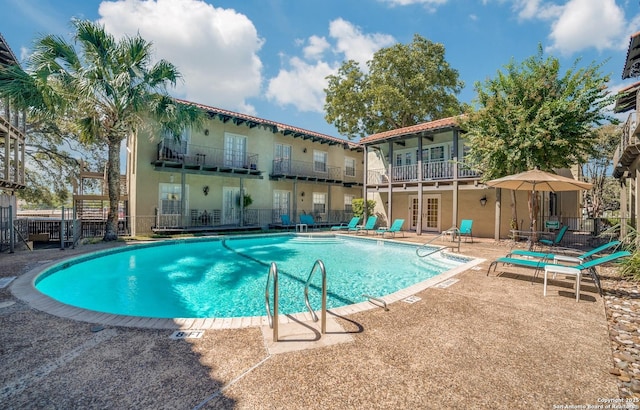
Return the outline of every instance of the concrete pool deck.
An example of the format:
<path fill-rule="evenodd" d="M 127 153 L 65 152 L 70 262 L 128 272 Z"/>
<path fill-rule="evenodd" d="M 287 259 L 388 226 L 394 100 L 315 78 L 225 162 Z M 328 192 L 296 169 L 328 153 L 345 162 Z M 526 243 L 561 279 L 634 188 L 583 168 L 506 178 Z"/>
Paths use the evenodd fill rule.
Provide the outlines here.
<path fill-rule="evenodd" d="M 480 265 L 458 272 L 446 285 L 424 289 L 411 294 L 421 298 L 413 303 L 390 302 L 388 311 L 378 308 L 343 314 L 329 314 L 348 340 L 322 347 L 283 352 L 272 351 L 262 326 L 205 330 L 198 338 L 173 339 L 171 329 L 132 327 L 60 317 L 35 309 L 5 288 L 0 288 L 0 402 L 3 408 L 226 408 L 249 409 L 294 408 L 445 408 L 538 409 L 577 405 L 606 405 L 621 397 L 616 376 L 610 372 L 614 364 L 604 300 L 588 279 L 582 285 L 580 303 L 576 303 L 572 280 L 554 280 L 543 298 L 541 280 L 531 283 L 531 270 L 506 267 L 499 276 L 485 276 L 490 261 L 507 253 L 511 244 L 486 239 L 462 245 L 461 254 L 485 259 Z M 0 254 L 0 278 L 16 276 L 16 284 L 29 272 L 62 258 L 124 244 L 92 244 L 62 251 L 54 249 Z M 409 234 L 402 240 L 424 243 L 432 237 Z M 608 278 L 602 277 L 606 293 Z"/>

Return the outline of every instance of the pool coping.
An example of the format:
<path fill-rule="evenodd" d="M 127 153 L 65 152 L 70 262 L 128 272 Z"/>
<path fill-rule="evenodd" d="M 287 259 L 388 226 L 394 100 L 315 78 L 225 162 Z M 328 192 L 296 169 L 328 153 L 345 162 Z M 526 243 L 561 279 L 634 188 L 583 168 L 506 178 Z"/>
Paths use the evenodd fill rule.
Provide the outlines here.
<path fill-rule="evenodd" d="M 269 326 L 268 316 L 233 317 L 229 318 L 156 318 L 122 315 L 99 312 L 64 304 L 42 293 L 35 288 L 35 280 L 43 272 L 55 266 L 83 256 L 79 255 L 58 261 L 43 264 L 16 278 L 11 285 L 10 289 L 13 295 L 27 304 L 32 308 L 59 317 L 101 325 L 156 329 L 183 330 L 235 329 L 240 328 Z M 428 288 L 432 287 L 480 264 L 486 260 L 478 258 L 464 257 L 470 259 L 470 261 L 436 276 L 379 298 L 388 305 L 402 300 Z M 345 316 L 368 310 L 379 309 L 380 305 L 365 301 L 354 304 L 328 309 L 327 311 L 338 316 Z M 310 322 L 314 320 L 308 311 L 287 315 L 279 315 L 278 324 L 284 324 L 298 322 Z M 357 239 L 381 241 L 408 245 L 406 242 L 390 239 L 360 237 Z M 242 236 L 218 236 L 219 240 L 241 237 Z M 454 257 L 459 255 L 441 250 L 443 254 Z M 333 233 L 334 237 L 344 235 Z M 305 233 L 301 236 L 313 235 Z M 279 234 L 264 234 L 270 236 Z"/>

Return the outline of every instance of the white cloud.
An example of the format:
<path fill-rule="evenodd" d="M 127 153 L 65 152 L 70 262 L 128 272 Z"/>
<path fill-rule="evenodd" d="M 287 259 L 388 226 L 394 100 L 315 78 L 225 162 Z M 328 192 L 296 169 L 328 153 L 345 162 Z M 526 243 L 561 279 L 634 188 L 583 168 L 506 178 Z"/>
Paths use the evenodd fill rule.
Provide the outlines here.
<path fill-rule="evenodd" d="M 293 105 L 301 111 L 323 112 L 325 97 L 324 90 L 327 86 L 326 76 L 336 73 L 338 66 L 345 60 L 352 59 L 358 62 L 363 70 L 367 69 L 366 62 L 370 60 L 375 52 L 381 48 L 395 44 L 396 40 L 392 36 L 378 33 L 370 34 L 363 33 L 361 29 L 342 19 L 337 19 L 329 23 L 329 41 L 325 37 L 311 36 L 308 41 L 309 45 L 303 48 L 303 53 L 306 58 L 314 62 L 306 62 L 299 57 L 291 57 L 284 68 L 279 71 L 278 75 L 270 80 L 266 94 L 268 99 L 280 105 Z M 336 58 L 332 62 L 319 59 L 330 48 Z"/>
<path fill-rule="evenodd" d="M 417 4 L 421 4 L 427 6 L 430 10 L 434 10 L 434 6 L 446 4 L 448 0 L 380 0 L 381 2 L 386 3 L 392 6 L 405 6 Z"/>
<path fill-rule="evenodd" d="M 366 69 L 366 62 L 371 59 L 374 53 L 381 48 L 390 46 L 397 43 L 393 36 L 379 33 L 369 34 L 363 33 L 360 28 L 340 18 L 330 22 L 329 30 L 331 38 L 335 39 L 336 43 L 335 48 L 336 52 L 344 55 L 346 59 L 351 59 L 356 61 L 360 64 L 361 68 Z"/>
<path fill-rule="evenodd" d="M 320 59 L 325 51 L 330 47 L 330 45 L 326 38 L 313 35 L 309 39 L 309 45 L 305 47 L 303 51 L 305 58 L 310 59 Z"/>
<path fill-rule="evenodd" d="M 552 23 L 550 36 L 552 43 L 549 50 L 557 50 L 563 54 L 570 54 L 577 51 L 593 47 L 599 50 L 619 48 L 620 37 L 624 35 L 625 20 L 623 11 L 617 6 L 614 0 L 570 0 L 563 8 L 559 18 Z"/>
<path fill-rule="evenodd" d="M 335 68 L 322 61 L 310 64 L 297 57 L 292 57 L 289 62 L 290 69 L 281 69 L 277 76 L 270 80 L 266 94 L 268 99 L 272 100 L 281 105 L 293 105 L 300 111 L 322 112 L 325 98 L 324 88 L 326 88 L 327 83 L 325 78 L 329 75 L 335 73 Z"/>
<path fill-rule="evenodd" d="M 145 39 L 153 42 L 157 58 L 166 59 L 177 66 L 184 78 L 175 91 L 188 100 L 254 114 L 255 110 L 246 100 L 259 95 L 262 82 L 262 63 L 257 53 L 263 45 L 252 22 L 244 15 L 230 9 L 216 8 L 200 0 L 120 0 L 102 2 L 99 7 L 100 21 L 109 32 L 117 36 L 140 34 Z"/>

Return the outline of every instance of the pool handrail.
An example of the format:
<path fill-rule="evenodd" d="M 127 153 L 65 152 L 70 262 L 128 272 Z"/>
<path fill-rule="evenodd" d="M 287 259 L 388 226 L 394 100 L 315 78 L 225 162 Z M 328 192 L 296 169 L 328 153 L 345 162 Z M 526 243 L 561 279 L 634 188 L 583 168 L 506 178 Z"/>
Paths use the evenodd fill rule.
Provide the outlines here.
<path fill-rule="evenodd" d="M 425 257 L 443 250 L 446 248 L 440 247 L 427 253 L 423 254 L 419 253 L 421 249 L 426 247 L 437 239 L 442 237 L 446 235 L 452 235 L 453 241 L 457 236 L 457 243 L 458 253 L 460 250 L 460 238 L 461 240 L 460 230 L 454 226 L 442 232 L 438 235 L 422 245 L 416 249 L 416 255 L 419 257 Z"/>
<path fill-rule="evenodd" d="M 275 262 L 271 262 L 268 274 L 266 286 L 265 291 L 265 301 L 267 314 L 269 325 L 273 330 L 273 341 L 276 342 L 278 341 L 278 307 L 279 300 L 278 283 L 278 271 L 277 266 Z M 274 304 L 273 315 L 270 308 L 269 297 L 270 297 L 269 290 L 269 285 L 271 277 L 273 277 L 274 300 Z"/>
<path fill-rule="evenodd" d="M 315 262 L 311 270 L 305 285 L 304 294 L 305 302 L 306 306 L 310 313 L 312 317 L 314 322 L 318 322 L 318 317 L 312 308 L 309 301 L 308 295 L 309 285 L 315 271 L 318 266 L 322 275 L 322 288 L 321 325 L 321 334 L 326 334 L 326 307 L 327 295 L 326 274 L 326 270 L 323 261 L 319 259 L 315 261 Z"/>

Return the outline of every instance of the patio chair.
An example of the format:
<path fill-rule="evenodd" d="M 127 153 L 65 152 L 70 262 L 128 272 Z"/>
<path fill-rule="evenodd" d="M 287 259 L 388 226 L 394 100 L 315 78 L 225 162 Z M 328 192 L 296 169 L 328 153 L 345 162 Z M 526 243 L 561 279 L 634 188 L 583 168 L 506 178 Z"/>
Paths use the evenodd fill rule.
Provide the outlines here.
<path fill-rule="evenodd" d="M 460 236 L 465 238 L 465 243 L 467 237 L 471 239 L 471 243 L 473 243 L 472 229 L 473 221 L 474 220 L 470 220 L 466 219 L 467 220 L 461 220 L 461 222 L 459 230 Z"/>
<path fill-rule="evenodd" d="M 556 254 L 530 251 L 517 249 L 510 252 L 507 257 L 514 255 L 531 257 L 541 259 L 545 259 L 563 262 L 570 262 L 579 263 L 593 258 L 593 256 L 605 250 L 619 246 L 621 242 L 616 240 L 607 243 L 583 253 L 575 256 L 562 254 Z"/>
<path fill-rule="evenodd" d="M 360 221 L 360 217 L 353 217 L 349 223 L 347 224 L 343 223 L 339 225 L 333 226 L 331 228 L 332 231 L 349 230 L 356 227 L 357 226 L 359 221 Z"/>
<path fill-rule="evenodd" d="M 375 234 L 384 236 L 385 234 L 390 233 L 394 238 L 396 233 L 400 232 L 404 238 L 404 232 L 401 230 L 404 223 L 404 219 L 395 219 L 391 226 L 389 227 L 379 227 L 375 232 Z"/>
<path fill-rule="evenodd" d="M 280 217 L 282 223 L 282 227 L 286 228 L 287 230 L 290 228 L 294 226 L 291 222 L 289 215 L 285 214 L 281 214 Z"/>
<path fill-rule="evenodd" d="M 551 248 L 559 246 L 564 236 L 568 229 L 568 225 L 565 225 L 561 227 L 561 228 L 553 239 L 542 238 L 538 240 L 539 243 L 548 247 Z"/>
<path fill-rule="evenodd" d="M 318 228 L 315 221 L 313 216 L 310 214 L 302 214 L 304 215 L 300 215 L 300 223 L 302 224 L 306 224 L 308 229 L 318 229 Z"/>
<path fill-rule="evenodd" d="M 557 274 L 576 276 L 576 301 L 579 301 L 580 282 L 581 276 L 587 271 L 591 276 L 598 289 L 600 296 L 602 296 L 602 290 L 599 277 L 595 268 L 600 265 L 609 262 L 625 257 L 630 256 L 632 252 L 626 251 L 619 251 L 612 254 L 590 260 L 582 263 L 578 265 L 570 266 L 558 264 L 548 264 L 544 265 L 545 274 L 544 277 L 544 285 L 543 295 L 546 296 L 547 280 L 549 274 L 552 273 L 554 278 L 555 278 Z"/>
<path fill-rule="evenodd" d="M 368 235 L 368 232 L 373 230 L 375 229 L 375 225 L 377 221 L 377 216 L 369 216 L 367 220 L 365 225 L 360 225 L 356 226 L 355 230 L 356 234 L 363 232 Z"/>

